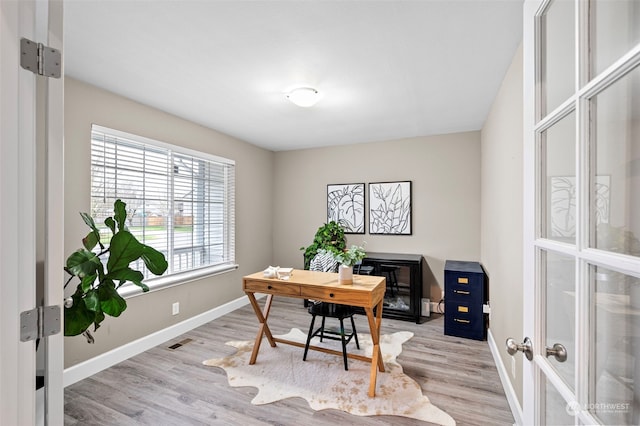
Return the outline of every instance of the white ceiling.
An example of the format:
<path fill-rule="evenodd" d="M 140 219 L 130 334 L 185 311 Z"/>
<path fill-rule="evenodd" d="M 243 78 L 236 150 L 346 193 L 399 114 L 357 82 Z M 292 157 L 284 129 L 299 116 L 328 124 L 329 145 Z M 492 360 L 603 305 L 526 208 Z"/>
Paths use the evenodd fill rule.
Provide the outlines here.
<path fill-rule="evenodd" d="M 522 36 L 522 0 L 322 1 L 181 1 L 66 0 L 65 5 L 65 74 L 273 151 L 386 140 L 480 129 Z M 283 94 L 299 84 L 316 88 L 324 96 L 313 108 L 300 108 L 290 103 Z"/>

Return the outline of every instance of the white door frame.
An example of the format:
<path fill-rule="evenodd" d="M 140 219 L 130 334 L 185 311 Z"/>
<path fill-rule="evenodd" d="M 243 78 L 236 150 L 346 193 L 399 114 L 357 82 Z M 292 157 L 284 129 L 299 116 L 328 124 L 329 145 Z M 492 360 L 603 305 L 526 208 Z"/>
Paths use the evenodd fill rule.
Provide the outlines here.
<path fill-rule="evenodd" d="M 45 147 L 45 182 L 43 198 L 45 207 L 44 222 L 45 263 L 44 280 L 44 306 L 60 305 L 62 325 L 64 312 L 62 305 L 64 298 L 64 271 L 61 266 L 65 263 L 64 248 L 64 59 L 61 72 L 62 77 L 58 79 L 42 78 L 45 85 L 44 104 L 45 118 L 44 132 Z M 64 388 L 63 381 L 64 359 L 64 331 L 62 330 L 59 334 L 47 337 L 45 357 L 45 423 L 52 425 L 64 424 Z M 37 27 L 47 28 L 46 39 L 43 43 L 64 53 L 63 32 L 63 0 L 48 0 L 41 3 L 40 7 L 49 9 L 46 15 L 47 21 Z"/>
<path fill-rule="evenodd" d="M 523 334 L 521 338 L 528 337 L 532 338 L 540 332 L 536 328 L 535 318 L 536 300 L 535 277 L 535 251 L 534 247 L 536 215 L 535 184 L 535 168 L 536 162 L 534 130 L 536 105 L 535 88 L 535 60 L 536 56 L 535 45 L 535 22 L 533 17 L 541 4 L 541 0 L 525 1 L 523 8 L 523 134 L 523 238 Z M 536 371 L 534 363 L 529 362 L 525 359 L 523 363 L 523 386 L 522 419 L 524 425 L 535 424 L 536 418 L 536 399 L 538 394 L 535 377 Z"/>
<path fill-rule="evenodd" d="M 47 184 L 48 200 L 44 202 L 46 211 L 45 250 L 45 295 L 48 304 L 60 305 L 62 300 L 62 255 L 63 249 L 62 148 L 63 110 L 62 106 L 63 80 L 46 84 L 51 90 L 44 98 L 38 93 L 36 75 L 20 67 L 20 39 L 24 37 L 57 48 L 62 48 L 62 2 L 49 0 L 42 1 L 26 0 L 22 1 L 2 0 L 0 4 L 0 120 L 0 254 L 0 337 L 2 344 L 0 359 L 0 424 L 15 425 L 36 425 L 36 401 L 35 382 L 36 368 L 35 341 L 20 342 L 20 313 L 36 307 L 36 134 L 43 131 L 45 140 L 49 141 L 46 178 L 52 180 Z M 63 398 L 62 375 L 63 360 L 62 335 L 49 338 L 49 353 L 46 357 L 47 371 L 45 379 L 49 396 L 47 400 L 47 424 L 63 424 Z M 45 102 L 44 123 L 38 127 L 36 115 L 36 102 Z M 50 40 L 36 40 L 37 34 L 48 34 Z"/>

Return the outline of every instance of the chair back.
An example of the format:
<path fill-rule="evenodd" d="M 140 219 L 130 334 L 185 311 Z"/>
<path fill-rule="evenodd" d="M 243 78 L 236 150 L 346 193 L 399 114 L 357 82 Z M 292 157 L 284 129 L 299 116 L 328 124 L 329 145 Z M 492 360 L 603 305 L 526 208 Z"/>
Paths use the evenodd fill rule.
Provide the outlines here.
<path fill-rule="evenodd" d="M 337 261 L 330 252 L 325 252 L 323 253 L 319 253 L 312 259 L 310 263 L 309 270 L 313 271 L 330 272 L 338 272 L 338 263 Z"/>

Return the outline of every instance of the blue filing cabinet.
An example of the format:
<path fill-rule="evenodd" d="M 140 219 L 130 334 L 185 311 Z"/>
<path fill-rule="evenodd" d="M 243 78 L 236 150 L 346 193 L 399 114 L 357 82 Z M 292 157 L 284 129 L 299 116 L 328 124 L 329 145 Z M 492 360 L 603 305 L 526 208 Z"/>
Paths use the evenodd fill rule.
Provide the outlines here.
<path fill-rule="evenodd" d="M 487 340 L 487 315 L 483 313 L 483 306 L 487 301 L 487 282 L 486 275 L 480 263 L 476 262 L 447 260 L 445 264 L 444 276 L 445 280 L 445 324 L 444 331 L 446 335 L 482 340 Z"/>

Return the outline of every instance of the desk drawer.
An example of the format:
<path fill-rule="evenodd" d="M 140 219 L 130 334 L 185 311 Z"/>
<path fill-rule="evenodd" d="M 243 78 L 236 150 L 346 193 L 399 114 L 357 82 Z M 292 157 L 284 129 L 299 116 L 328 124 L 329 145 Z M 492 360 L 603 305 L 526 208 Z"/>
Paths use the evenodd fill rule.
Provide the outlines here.
<path fill-rule="evenodd" d="M 266 282 L 262 281 L 253 281 L 249 280 L 244 282 L 244 291 L 268 294 L 276 294 L 286 296 L 294 296 L 296 297 L 300 296 L 300 286 L 295 284 L 279 281 Z"/>
<path fill-rule="evenodd" d="M 346 289 L 340 289 L 340 290 L 316 287 L 303 288 L 301 290 L 301 295 L 305 298 L 327 301 L 328 302 L 334 299 L 338 299 L 340 304 L 359 306 L 369 306 L 371 295 L 371 293 Z"/>

